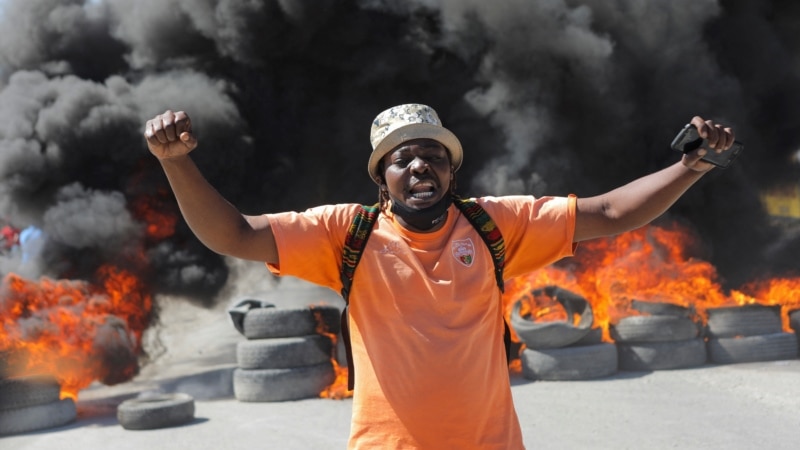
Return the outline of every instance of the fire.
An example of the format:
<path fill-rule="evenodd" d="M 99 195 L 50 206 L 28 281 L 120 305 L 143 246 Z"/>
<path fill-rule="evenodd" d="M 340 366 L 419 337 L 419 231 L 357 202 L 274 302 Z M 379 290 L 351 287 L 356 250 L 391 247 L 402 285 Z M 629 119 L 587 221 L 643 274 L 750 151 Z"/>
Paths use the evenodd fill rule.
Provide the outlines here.
<path fill-rule="evenodd" d="M 331 360 L 336 376 L 333 382 L 320 393 L 320 398 L 339 399 L 349 398 L 353 396 L 353 391 L 348 388 L 348 384 L 349 372 L 347 367 L 342 367 L 338 362 L 336 356 L 336 352 L 338 337 L 336 333 L 331 333 L 328 326 L 319 311 L 313 311 L 313 305 L 312 310 L 316 320 L 317 324 L 316 332 L 329 337 L 332 342 L 334 351 Z"/>
<path fill-rule="evenodd" d="M 630 306 L 632 300 L 666 302 L 686 307 L 695 312 L 700 320 L 705 320 L 705 312 L 708 308 L 758 303 L 782 306 L 784 328 L 790 332 L 788 312 L 800 308 L 800 278 L 780 278 L 749 283 L 740 289 L 725 292 L 720 283 L 717 271 L 709 262 L 689 256 L 698 239 L 687 228 L 676 223 L 662 227 L 650 225 L 612 238 L 589 241 L 579 246 L 574 257 L 564 261 L 564 265 L 557 264 L 509 281 L 504 298 L 507 316 L 515 300 L 526 299 L 535 308 L 536 302 L 530 302 L 531 290 L 549 285 L 557 285 L 585 297 L 592 306 L 595 322 L 604 329 L 604 340 L 609 341 L 608 325 L 622 317 L 637 314 Z M 538 320 L 564 320 L 563 316 L 552 316 L 546 305 L 529 313 Z"/>
<path fill-rule="evenodd" d="M 332 359 L 336 377 L 333 383 L 324 389 L 320 394 L 320 398 L 339 399 L 349 398 L 353 396 L 353 391 L 348 389 L 348 377 L 349 375 L 348 368 L 340 366 L 336 360 Z"/>
<path fill-rule="evenodd" d="M 789 322 L 789 313 L 800 308 L 800 278 L 775 278 L 767 280 L 763 280 L 752 282 L 743 287 L 742 290 L 752 294 L 749 296 L 739 293 L 740 297 L 747 300 L 747 303 L 754 303 L 749 300 L 759 299 L 758 303 L 768 305 L 780 305 L 784 330 L 788 332 L 792 331 Z"/>
<path fill-rule="evenodd" d="M 141 337 L 150 317 L 152 302 L 138 281 L 128 272 L 109 266 L 99 268 L 97 276 L 100 281 L 97 285 L 79 280 L 54 280 L 44 277 L 36 282 L 11 274 L 6 275 L 0 286 L 0 352 L 8 355 L 11 375 L 53 374 L 62 385 L 62 397 L 77 398 L 78 391 L 97 380 L 107 384 L 114 384 L 131 379 L 138 371 L 137 357 L 141 349 Z"/>
<path fill-rule="evenodd" d="M 8 376 L 47 374 L 55 376 L 61 384 L 61 396 L 76 398 L 79 391 L 95 381 L 110 385 L 130 380 L 139 372 L 139 357 L 142 353 L 141 338 L 150 321 L 153 304 L 149 290 L 135 273 L 146 270 L 145 252 L 141 249 L 124 255 L 126 267 L 135 268 L 135 272 L 109 264 L 99 266 L 91 281 L 66 279 L 58 280 L 42 277 L 38 282 L 10 273 L 0 283 L 0 354 L 9 365 Z M 146 224 L 146 237 L 152 240 L 163 239 L 174 233 L 177 215 L 164 206 L 160 196 L 140 196 L 130 204 L 134 215 Z"/>
<path fill-rule="evenodd" d="M 505 286 L 504 303 L 505 319 L 510 322 L 511 311 L 515 302 L 522 300 L 520 315 L 524 317 L 531 316 L 540 321 L 566 320 L 565 312 L 558 303 L 544 296 L 535 297 L 531 294 L 535 289 L 549 285 L 557 285 L 563 288 L 582 295 L 581 288 L 574 275 L 566 270 L 551 266 L 534 272 L 524 277 L 520 277 L 507 281 Z M 513 341 L 519 341 L 514 329 L 510 328 Z"/>
<path fill-rule="evenodd" d="M 509 373 L 514 374 L 521 374 L 522 372 L 522 364 L 520 359 L 518 358 L 513 358 L 509 364 Z"/>
<path fill-rule="evenodd" d="M 131 210 L 135 216 L 147 224 L 146 229 L 146 234 L 148 238 L 158 240 L 173 236 L 178 218 L 176 214 L 172 211 L 165 211 L 166 206 L 166 202 L 162 201 L 160 197 L 148 196 L 140 196 L 131 202 Z M 166 193 L 162 193 L 162 198 L 165 194 Z"/>

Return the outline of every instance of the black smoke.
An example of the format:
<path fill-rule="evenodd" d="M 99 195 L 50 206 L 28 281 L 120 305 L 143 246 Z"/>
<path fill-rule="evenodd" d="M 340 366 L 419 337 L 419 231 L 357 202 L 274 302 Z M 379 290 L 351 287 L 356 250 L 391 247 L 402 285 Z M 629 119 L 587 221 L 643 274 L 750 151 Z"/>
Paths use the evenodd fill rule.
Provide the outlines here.
<path fill-rule="evenodd" d="M 462 195 L 523 193 L 592 196 L 675 162 L 680 157 L 667 146 L 675 133 L 696 114 L 732 125 L 747 149 L 732 168 L 711 172 L 671 209 L 668 217 L 692 224 L 706 244 L 705 254 L 730 284 L 791 267 L 791 239 L 786 245 L 761 206 L 758 194 L 773 185 L 798 180 L 793 158 L 800 147 L 800 38 L 800 8 L 791 1 L 715 1 L 711 0 L 637 1 L 418 0 L 402 2 L 375 0 L 5 0 L 0 17 L 0 216 L 20 227 L 34 225 L 44 230 L 48 242 L 33 276 L 86 278 L 103 261 L 125 261 L 135 247 L 144 246 L 149 266 L 140 269 L 156 293 L 187 293 L 210 301 L 229 280 L 225 261 L 201 246 L 180 220 L 170 237 L 153 238 L 146 233 L 147 220 L 131 206 L 146 198 L 168 215 L 177 211 L 157 162 L 147 152 L 142 135 L 144 121 L 167 109 L 189 111 L 201 144 L 193 156 L 213 185 L 246 213 L 298 210 L 329 202 L 375 202 L 378 194 L 366 171 L 369 123 L 378 112 L 397 103 L 421 102 L 433 105 L 464 145 L 467 158 L 457 178 Z M 7 260 L 1 269 L 14 269 Z"/>

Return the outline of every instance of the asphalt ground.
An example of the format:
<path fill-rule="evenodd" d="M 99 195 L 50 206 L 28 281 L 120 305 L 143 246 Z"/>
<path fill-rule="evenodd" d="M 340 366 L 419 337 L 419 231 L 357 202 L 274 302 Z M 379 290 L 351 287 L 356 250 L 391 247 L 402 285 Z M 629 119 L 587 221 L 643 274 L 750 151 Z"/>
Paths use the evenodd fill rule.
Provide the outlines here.
<path fill-rule="evenodd" d="M 541 449 L 797 449 L 800 442 L 800 360 L 698 367 L 693 369 L 649 372 L 619 372 L 613 376 L 591 381 L 529 381 L 515 374 L 512 389 L 527 447 Z M 271 403 L 243 403 L 217 390 L 215 399 L 195 400 L 195 420 L 186 425 L 155 430 L 132 431 L 120 427 L 115 415 L 115 405 L 128 396 L 119 394 L 119 388 L 95 387 L 86 392 L 87 399 L 78 401 L 79 415 L 77 421 L 63 427 L 1 438 L 0 449 L 74 449 L 78 450 L 121 449 L 345 449 L 348 435 L 352 400 L 312 399 Z M 165 381 L 161 386 L 202 396 L 203 386 L 225 379 L 225 369 Z M 219 389 L 218 384 L 205 389 Z"/>
<path fill-rule="evenodd" d="M 134 380 L 114 386 L 94 384 L 79 393 L 77 420 L 65 426 L 0 438 L 0 449 L 62 450 L 139 449 L 272 449 L 291 450 L 346 449 L 352 401 L 315 398 L 287 402 L 247 403 L 234 399 L 231 374 L 235 367 L 235 344 L 244 338 L 234 330 L 224 307 L 204 308 L 177 301 L 162 301 L 160 326 L 148 337 L 153 359 Z M 800 359 L 741 364 L 707 365 L 690 369 L 643 372 L 620 372 L 600 379 L 575 381 L 533 381 L 512 373 L 512 389 L 527 448 L 534 449 L 796 449 L 800 447 Z M 124 400 L 149 392 L 184 392 L 195 398 L 195 419 L 186 425 L 154 430 L 125 430 L 116 419 L 116 407 Z"/>

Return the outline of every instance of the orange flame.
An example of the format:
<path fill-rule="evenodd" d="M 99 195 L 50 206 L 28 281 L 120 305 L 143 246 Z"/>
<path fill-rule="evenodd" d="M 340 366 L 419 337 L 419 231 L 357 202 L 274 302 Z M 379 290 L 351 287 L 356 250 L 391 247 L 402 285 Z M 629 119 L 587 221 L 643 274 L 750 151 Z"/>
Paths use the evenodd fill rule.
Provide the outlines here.
<path fill-rule="evenodd" d="M 146 286 L 134 273 L 112 265 L 105 265 L 96 270 L 94 282 L 78 280 L 54 280 L 44 276 L 37 282 L 12 274 L 5 276 L 0 285 L 0 359 L 5 361 L 7 376 L 18 376 L 37 374 L 54 375 L 62 385 L 62 397 L 76 398 L 79 391 L 95 381 L 110 385 L 130 380 L 139 371 L 138 358 L 142 354 L 141 338 L 150 321 L 153 303 Z M 153 196 L 140 196 L 129 204 L 134 216 L 147 224 L 146 235 L 149 239 L 162 239 L 174 234 L 178 214 L 168 208 L 163 200 L 169 194 L 165 191 Z M 141 248 L 125 254 L 126 263 L 137 272 L 146 269 L 145 251 Z"/>
<path fill-rule="evenodd" d="M 505 318 L 510 322 L 511 311 L 516 301 L 521 301 L 520 315 L 523 317 L 530 316 L 542 321 L 564 320 L 566 316 L 565 312 L 558 303 L 544 296 L 534 299 L 532 293 L 535 289 L 550 285 L 557 285 L 563 288 L 582 295 L 581 288 L 573 273 L 553 266 L 549 266 L 540 270 L 533 272 L 527 276 L 514 278 L 506 282 L 505 286 L 504 303 Z M 514 329 L 510 327 L 512 340 L 520 342 Z"/>
<path fill-rule="evenodd" d="M 796 278 L 777 278 L 752 282 L 742 287 L 743 291 L 751 292 L 751 296 L 746 296 L 745 294 L 737 293 L 739 296 L 748 300 L 759 299 L 758 303 L 768 305 L 780 305 L 784 331 L 791 332 L 793 331 L 790 325 L 789 314 L 794 311 L 800 309 L 800 277 Z"/>
<path fill-rule="evenodd" d="M 332 358 L 332 362 L 336 376 L 335 380 L 320 393 L 320 398 L 337 399 L 343 399 L 353 397 L 353 391 L 348 389 L 348 382 L 349 372 L 347 367 L 340 366 L 336 360 Z"/>
<path fill-rule="evenodd" d="M 509 368 L 509 373 L 512 374 L 521 374 L 522 372 L 522 364 L 520 359 L 519 358 L 515 358 L 510 361 L 508 368 Z"/>
<path fill-rule="evenodd" d="M 347 367 L 340 366 L 337 359 L 337 354 L 336 350 L 337 346 L 338 338 L 337 334 L 331 333 L 328 326 L 319 311 L 313 311 L 313 305 L 312 310 L 317 323 L 316 333 L 330 337 L 332 343 L 333 353 L 331 359 L 336 376 L 333 382 L 320 393 L 320 398 L 340 399 L 348 398 L 353 396 L 353 391 L 348 388 L 349 371 Z"/>
<path fill-rule="evenodd" d="M 593 307 L 595 324 L 603 327 L 605 340 L 609 342 L 608 325 L 622 317 L 637 314 L 630 306 L 632 300 L 666 302 L 686 307 L 697 314 L 699 319 L 704 320 L 707 308 L 757 303 L 782 306 L 784 328 L 790 332 L 788 312 L 800 308 L 800 278 L 781 278 L 750 283 L 739 290 L 723 291 L 715 267 L 708 262 L 688 255 L 698 241 L 688 228 L 675 224 L 662 227 L 648 226 L 611 238 L 595 240 L 583 243 L 577 249 L 574 257 L 565 260 L 566 264 L 550 266 L 510 281 L 503 298 L 507 314 L 518 299 L 530 299 L 531 290 L 549 285 L 557 285 L 585 297 Z M 532 317 L 549 312 L 541 306 L 542 311 L 530 311 Z"/>
<path fill-rule="evenodd" d="M 169 210 L 165 210 L 165 203 L 159 198 L 151 196 L 140 196 L 131 202 L 131 209 L 134 216 L 146 223 L 146 234 L 149 239 L 160 240 L 168 237 L 174 234 L 178 218 L 176 212 Z"/>
<path fill-rule="evenodd" d="M 129 380 L 138 372 L 137 356 L 140 350 L 140 339 L 148 321 L 152 306 L 150 296 L 145 294 L 133 275 L 106 265 L 98 271 L 102 287 L 92 285 L 84 281 L 66 280 L 54 280 L 44 277 L 37 283 L 12 274 L 7 275 L 0 286 L 0 351 L 8 355 L 10 375 L 53 374 L 62 385 L 62 397 L 77 397 L 77 392 L 96 380 L 111 384 Z"/>

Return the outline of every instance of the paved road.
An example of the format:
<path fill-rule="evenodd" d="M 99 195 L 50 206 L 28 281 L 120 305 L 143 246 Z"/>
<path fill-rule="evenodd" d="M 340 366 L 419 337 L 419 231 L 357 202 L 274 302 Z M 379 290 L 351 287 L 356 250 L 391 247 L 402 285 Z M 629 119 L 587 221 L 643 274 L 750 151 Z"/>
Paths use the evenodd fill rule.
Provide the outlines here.
<path fill-rule="evenodd" d="M 513 376 L 513 392 L 528 448 L 547 449 L 772 449 L 797 449 L 800 442 L 800 360 L 700 367 L 694 369 L 650 372 L 621 372 L 600 380 L 552 382 L 526 380 L 520 376 Z M 16 436 L 0 438 L 0 448 L 26 450 L 74 449 L 79 450 L 122 449 L 277 449 L 288 450 L 344 449 L 348 435 L 351 400 L 311 399 L 277 403 L 245 403 L 234 400 L 226 384 L 230 379 L 230 368 L 220 368 L 199 374 L 160 381 L 160 387 L 190 393 L 197 397 L 195 421 L 185 426 L 157 430 L 131 431 L 122 428 L 115 418 L 115 405 L 131 394 L 124 387 L 92 387 L 82 394 L 77 421 L 65 427 Z"/>
<path fill-rule="evenodd" d="M 0 449 L 33 450 L 246 449 L 321 450 L 346 448 L 352 400 L 311 399 L 277 403 L 242 403 L 233 398 L 231 376 L 235 363 L 235 344 L 244 338 L 232 327 L 223 305 L 208 310 L 177 299 L 160 299 L 160 324 L 144 341 L 154 359 L 134 381 L 111 387 L 96 384 L 79 394 L 79 420 L 62 428 L 0 438 Z M 708 365 L 693 369 L 650 372 L 619 372 L 613 376 L 591 381 L 530 381 L 519 375 L 512 376 L 512 389 L 528 449 L 675 449 L 776 450 L 800 448 L 800 359 L 729 365 Z M 159 430 L 133 431 L 122 429 L 116 418 L 116 406 L 125 399 L 152 390 L 187 393 L 195 397 L 195 421 L 187 425 Z"/>

